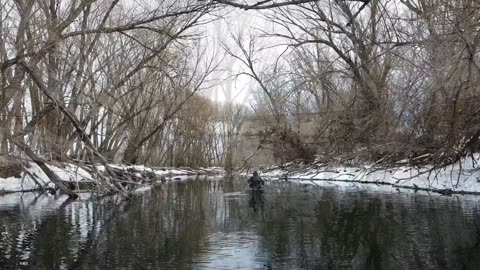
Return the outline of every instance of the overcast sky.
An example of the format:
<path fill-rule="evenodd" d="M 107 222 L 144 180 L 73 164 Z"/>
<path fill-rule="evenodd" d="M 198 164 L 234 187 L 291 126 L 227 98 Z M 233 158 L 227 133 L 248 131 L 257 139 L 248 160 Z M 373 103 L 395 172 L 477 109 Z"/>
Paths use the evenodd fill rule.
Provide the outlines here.
<path fill-rule="evenodd" d="M 222 48 L 222 44 L 228 46 L 233 52 L 238 53 L 237 47 L 232 39 L 232 35 L 237 36 L 241 35 L 247 40 L 250 35 L 258 34 L 258 29 L 267 29 L 271 27 L 271 23 L 267 22 L 261 18 L 259 12 L 253 11 L 245 11 L 237 9 L 231 9 L 221 14 L 221 18 L 203 27 L 206 35 L 206 42 L 210 51 L 218 53 L 218 58 L 224 57 L 220 70 L 212 75 L 216 79 L 222 80 L 222 82 L 216 86 L 209 89 L 205 90 L 203 94 L 216 101 L 223 102 L 228 99 L 236 103 L 241 103 L 245 104 L 248 100 L 250 91 L 258 85 L 246 75 L 234 76 L 247 69 L 237 60 L 229 56 L 225 56 Z M 263 65 L 268 64 L 269 54 L 266 52 L 261 55 L 262 60 L 257 64 L 260 71 Z M 258 47 L 262 46 L 260 39 Z"/>

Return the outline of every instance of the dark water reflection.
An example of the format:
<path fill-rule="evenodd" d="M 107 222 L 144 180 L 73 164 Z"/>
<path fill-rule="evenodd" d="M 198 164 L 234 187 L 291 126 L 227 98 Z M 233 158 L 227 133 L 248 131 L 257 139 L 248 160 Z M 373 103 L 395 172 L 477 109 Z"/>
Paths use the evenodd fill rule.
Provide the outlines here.
<path fill-rule="evenodd" d="M 480 223 L 479 204 L 475 199 L 380 192 L 352 189 L 321 188 L 290 183 L 268 183 L 265 194 L 246 194 L 244 179 L 229 181 L 205 179 L 166 184 L 127 203 L 81 201 L 69 203 L 61 199 L 31 194 L 0 196 L 0 269 L 480 269 Z"/>

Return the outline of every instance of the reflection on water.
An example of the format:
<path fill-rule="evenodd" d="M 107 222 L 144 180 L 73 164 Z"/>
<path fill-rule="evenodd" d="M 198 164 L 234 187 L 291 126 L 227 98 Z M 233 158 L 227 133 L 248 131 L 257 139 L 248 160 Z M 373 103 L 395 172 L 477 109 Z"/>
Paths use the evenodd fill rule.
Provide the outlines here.
<path fill-rule="evenodd" d="M 382 192 L 315 187 L 282 182 L 268 183 L 263 193 L 245 191 L 245 179 L 230 181 L 201 179 L 167 184 L 159 187 L 124 204 L 112 201 L 93 202 L 89 201 L 65 202 L 65 198 L 58 198 L 28 194 L 13 194 L 0 197 L 0 269 L 480 269 L 480 215 L 477 210 L 478 204 L 474 199 Z"/>
<path fill-rule="evenodd" d="M 264 202 L 263 193 L 265 193 L 261 190 L 252 190 L 248 192 L 249 194 L 249 205 L 253 210 L 255 213 L 259 209 L 263 210 Z"/>

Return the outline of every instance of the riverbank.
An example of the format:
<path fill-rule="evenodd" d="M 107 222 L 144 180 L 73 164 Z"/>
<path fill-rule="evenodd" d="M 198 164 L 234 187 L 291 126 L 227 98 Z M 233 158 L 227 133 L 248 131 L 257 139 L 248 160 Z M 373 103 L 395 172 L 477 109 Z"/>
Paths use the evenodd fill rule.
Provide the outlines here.
<path fill-rule="evenodd" d="M 19 192 L 24 192 L 54 189 L 55 186 L 37 164 L 30 162 L 19 162 L 10 161 L 1 163 L 0 170 L 0 194 Z M 216 175 L 223 174 L 223 168 L 216 167 L 204 168 L 188 168 L 184 167 L 180 168 L 158 167 L 151 168 L 140 165 L 134 165 L 130 166 L 124 165 L 112 164 L 108 166 L 118 174 L 122 176 L 127 175 L 132 181 L 137 182 L 139 188 L 144 188 L 160 182 L 172 180 L 178 180 L 199 175 Z M 105 170 L 104 166 L 94 165 L 90 165 L 66 163 L 50 163 L 46 165 L 71 189 L 78 191 L 92 191 L 95 184 L 95 171 L 102 172 Z"/>
<path fill-rule="evenodd" d="M 277 166 L 268 168 L 262 170 L 261 176 L 267 179 L 273 179 L 294 180 L 302 183 L 319 185 L 333 183 L 356 183 L 361 184 L 390 186 L 396 188 L 433 192 L 439 193 L 444 195 L 457 194 L 461 194 L 480 195 L 480 154 L 476 154 L 462 159 L 459 162 L 442 168 L 437 168 L 432 165 L 420 166 L 418 167 L 414 166 L 400 165 L 382 166 L 373 164 L 361 166 L 344 166 L 321 163 L 315 163 L 307 165 L 300 162 L 291 162 L 281 167 Z"/>

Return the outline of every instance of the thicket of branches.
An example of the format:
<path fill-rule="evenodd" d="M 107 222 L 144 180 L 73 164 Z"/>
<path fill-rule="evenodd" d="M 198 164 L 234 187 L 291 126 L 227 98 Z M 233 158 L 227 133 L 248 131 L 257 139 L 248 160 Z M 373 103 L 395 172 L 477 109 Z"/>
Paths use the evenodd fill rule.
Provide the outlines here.
<path fill-rule="evenodd" d="M 60 180 L 45 164 L 45 160 L 98 163 L 106 166 L 105 172 L 97 172 L 99 181 L 105 188 L 105 192 L 114 191 L 126 193 L 123 186 L 111 181 L 116 178 L 115 173 L 106 165 L 110 163 L 145 164 L 153 166 L 198 166 L 221 165 L 225 160 L 222 146 L 227 137 L 215 135 L 222 129 L 211 120 L 216 117 L 218 123 L 226 123 L 228 110 L 224 106 L 216 105 L 198 94 L 212 83 L 212 74 L 222 60 L 201 38 L 199 29 L 215 18 L 209 15 L 219 6 L 215 3 L 192 0 L 127 1 L 61 0 L 5 0 L 0 3 L 0 154 L 31 159 L 37 163 L 53 181 L 62 186 Z"/>
<path fill-rule="evenodd" d="M 108 158 L 113 158 L 124 140 L 129 144 L 128 153 L 120 158 L 128 162 L 135 162 L 139 151 L 160 133 L 168 120 L 199 88 L 213 66 L 198 66 L 205 53 L 194 43 L 189 44 L 189 29 L 202 22 L 202 18 L 209 11 L 208 7 L 190 3 L 164 2 L 152 10 L 132 12 L 133 7 L 123 6 L 117 1 L 110 2 L 82 1 L 2 1 L 1 14 L 1 39 L 0 57 L 2 69 L 1 123 L 2 133 L 1 148 L 3 153 L 14 151 L 13 140 L 8 140 L 9 132 L 13 139 L 25 142 L 42 155 L 50 155 L 52 159 L 62 160 L 65 156 L 83 158 L 91 151 L 97 151 Z M 25 123 L 36 120 L 32 130 L 24 132 Z M 92 145 L 84 145 L 87 139 Z"/>
<path fill-rule="evenodd" d="M 262 12 L 263 18 L 272 24 L 274 31 L 262 31 L 256 36 L 235 36 L 236 48 L 240 48 L 240 53 L 229 53 L 244 63 L 247 75 L 257 82 L 256 116 L 273 115 L 270 121 L 270 131 L 280 159 L 299 158 L 291 152 L 282 155 L 281 146 L 297 149 L 296 153 L 305 153 L 304 159 L 311 160 L 312 156 L 305 148 L 315 149 L 317 154 L 340 157 L 344 160 L 382 161 L 389 162 L 408 158 L 417 162 L 432 162 L 445 165 L 456 161 L 462 156 L 479 150 L 480 120 L 479 48 L 480 40 L 480 3 L 469 0 L 450 1 L 442 0 L 384 0 L 366 1 L 320 1 L 276 7 Z M 302 117 L 313 117 L 317 130 L 313 142 L 302 137 L 302 131 L 295 128 Z M 262 64 L 261 54 L 267 50 L 277 50 L 282 54 L 269 65 Z M 267 40 L 261 47 L 258 40 Z"/>
<path fill-rule="evenodd" d="M 73 160 L 106 164 L 113 162 L 182 166 L 233 165 L 232 156 L 241 127 L 244 108 L 230 105 L 219 106 L 197 94 L 210 86 L 213 72 L 219 67 L 221 50 L 212 53 L 202 41 L 202 27 L 218 17 L 215 11 L 222 9 L 241 9 L 260 14 L 273 28 L 260 30 L 258 36 L 232 36 L 232 43 L 224 44 L 224 52 L 244 66 L 245 72 L 258 85 L 254 107 L 257 115 L 271 115 L 270 127 L 265 131 L 281 162 L 297 158 L 312 160 L 316 154 L 353 157 L 371 160 L 395 160 L 422 155 L 442 164 L 452 163 L 465 153 L 479 151 L 480 119 L 479 83 L 480 5 L 472 0 L 451 1 L 441 0 L 382 0 L 268 1 L 253 2 L 217 0 L 207 1 L 185 0 L 132 1 L 58 0 L 2 0 L 0 7 L 0 154 L 27 157 L 35 161 L 55 180 L 55 175 L 43 164 L 46 159 L 62 161 Z M 302 115 L 313 115 L 317 131 L 314 140 L 307 143 L 298 128 Z M 259 67 L 261 53 L 267 50 L 282 51 L 279 58 Z M 109 187 L 111 175 L 108 170 L 100 177 Z M 260 40 L 268 40 L 269 48 L 262 46 Z"/>

